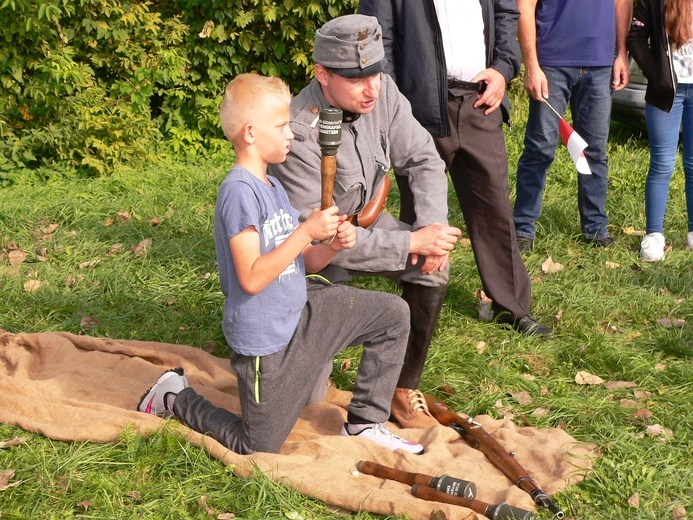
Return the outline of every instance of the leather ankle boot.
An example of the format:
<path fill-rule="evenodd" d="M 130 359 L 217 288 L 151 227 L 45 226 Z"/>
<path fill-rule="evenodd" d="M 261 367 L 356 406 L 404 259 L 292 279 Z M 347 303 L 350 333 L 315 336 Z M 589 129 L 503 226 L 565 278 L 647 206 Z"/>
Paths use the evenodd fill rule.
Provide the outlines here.
<path fill-rule="evenodd" d="M 398 387 L 395 391 L 392 402 L 391 409 L 391 416 L 398 424 L 404 428 L 427 428 L 439 424 L 437 420 L 431 415 L 426 404 L 424 397 L 420 391 L 413 389 Z"/>

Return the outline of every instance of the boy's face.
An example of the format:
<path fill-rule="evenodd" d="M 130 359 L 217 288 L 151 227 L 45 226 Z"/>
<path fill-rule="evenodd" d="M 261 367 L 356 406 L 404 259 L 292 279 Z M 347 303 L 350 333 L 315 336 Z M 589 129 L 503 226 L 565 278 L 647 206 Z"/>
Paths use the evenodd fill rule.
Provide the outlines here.
<path fill-rule="evenodd" d="M 295 137 L 289 126 L 290 116 L 289 103 L 284 99 L 277 96 L 268 96 L 262 107 L 258 110 L 256 122 L 252 125 L 255 131 L 255 144 L 260 152 L 262 159 L 268 164 L 276 164 L 284 161 L 290 149 L 290 141 Z"/>
<path fill-rule="evenodd" d="M 366 114 L 372 111 L 379 96 L 381 85 L 381 73 L 363 78 L 345 78 L 316 63 L 315 68 L 316 77 L 321 84 L 323 93 L 332 106 L 350 112 L 361 114 Z"/>

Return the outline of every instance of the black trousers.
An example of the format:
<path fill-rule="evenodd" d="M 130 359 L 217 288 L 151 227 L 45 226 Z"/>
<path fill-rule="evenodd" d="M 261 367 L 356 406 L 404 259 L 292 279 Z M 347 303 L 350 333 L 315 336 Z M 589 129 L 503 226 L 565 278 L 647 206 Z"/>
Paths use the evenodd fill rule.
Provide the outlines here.
<path fill-rule="evenodd" d="M 500 108 L 488 115 L 484 115 L 484 107 L 473 108 L 477 93 L 454 90 L 449 93 L 448 109 L 451 126 L 451 136 L 443 138 L 435 138 L 436 146 L 449 172 L 466 224 L 484 291 L 494 302 L 493 307 L 496 314 L 507 312 L 501 319 L 514 320 L 529 314 L 531 295 L 531 285 L 527 271 L 517 245 L 508 185 L 508 161 L 502 125 L 502 113 Z"/>

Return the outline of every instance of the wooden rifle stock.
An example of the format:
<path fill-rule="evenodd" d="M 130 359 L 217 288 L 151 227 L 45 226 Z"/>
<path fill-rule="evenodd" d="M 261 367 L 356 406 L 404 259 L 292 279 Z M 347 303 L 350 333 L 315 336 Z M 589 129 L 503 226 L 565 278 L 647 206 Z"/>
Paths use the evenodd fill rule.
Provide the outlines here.
<path fill-rule="evenodd" d="M 541 490 L 524 469 L 497 441 L 486 432 L 482 425 L 474 421 L 471 417 L 458 415 L 441 401 L 432 395 L 426 394 L 425 398 L 430 412 L 439 423 L 452 428 L 472 447 L 481 451 L 492 464 L 501 471 L 518 487 L 529 494 L 536 504 L 541 507 L 546 507 L 554 513 L 556 518 L 561 519 L 565 516 L 562 510 L 556 506 L 547 494 Z"/>
<path fill-rule="evenodd" d="M 446 475 L 435 477 L 419 473 L 415 473 L 384 466 L 374 462 L 368 461 L 360 461 L 356 466 L 358 471 L 366 474 L 399 482 L 410 485 L 416 484 L 430 487 L 449 495 L 460 496 L 470 499 L 476 497 L 476 485 L 472 482 L 450 477 Z"/>
<path fill-rule="evenodd" d="M 424 485 L 414 484 L 411 491 L 413 496 L 427 500 L 456 505 L 465 507 L 485 516 L 491 520 L 534 520 L 535 516 L 532 512 L 513 507 L 504 502 L 497 504 L 490 504 L 479 500 L 449 495 L 446 493 Z"/>

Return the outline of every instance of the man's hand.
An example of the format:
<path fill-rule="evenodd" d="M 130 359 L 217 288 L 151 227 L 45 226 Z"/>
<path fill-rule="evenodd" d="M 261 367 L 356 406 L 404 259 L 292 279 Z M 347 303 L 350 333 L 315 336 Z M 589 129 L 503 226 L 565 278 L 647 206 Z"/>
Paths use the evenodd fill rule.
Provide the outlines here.
<path fill-rule="evenodd" d="M 619 55 L 614 59 L 612 78 L 612 88 L 617 91 L 623 89 L 629 84 L 630 72 L 628 61 L 626 56 Z"/>
<path fill-rule="evenodd" d="M 548 81 L 543 71 L 538 66 L 531 69 L 527 69 L 524 79 L 524 84 L 525 88 L 531 97 L 536 100 L 542 102 L 549 97 Z"/>
<path fill-rule="evenodd" d="M 482 82 L 486 83 L 486 88 L 484 92 L 477 95 L 477 99 L 474 105 L 474 109 L 483 106 L 488 106 L 484 113 L 486 116 L 496 110 L 500 106 L 503 99 L 506 87 L 506 81 L 502 74 L 493 68 L 487 68 L 481 72 L 472 79 L 473 82 Z"/>
<path fill-rule="evenodd" d="M 454 248 L 459 236 L 461 236 L 461 230 L 455 227 L 444 224 L 434 223 L 411 233 L 410 253 L 413 266 L 418 264 L 419 256 L 424 256 L 427 258 L 421 268 L 422 273 L 429 274 L 438 269 L 442 269 L 447 264 L 449 252 Z"/>

